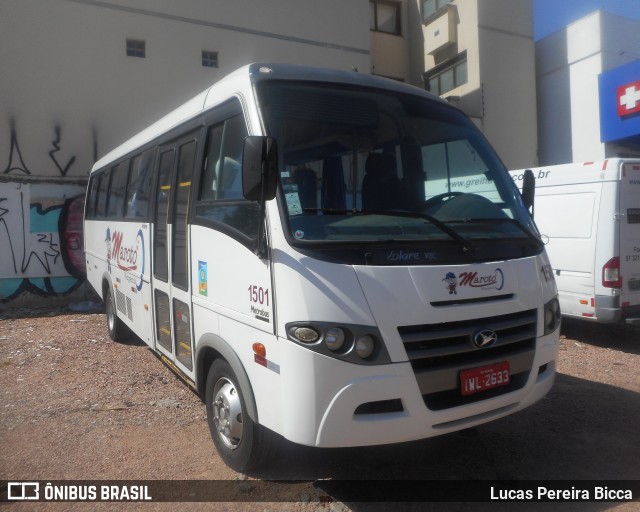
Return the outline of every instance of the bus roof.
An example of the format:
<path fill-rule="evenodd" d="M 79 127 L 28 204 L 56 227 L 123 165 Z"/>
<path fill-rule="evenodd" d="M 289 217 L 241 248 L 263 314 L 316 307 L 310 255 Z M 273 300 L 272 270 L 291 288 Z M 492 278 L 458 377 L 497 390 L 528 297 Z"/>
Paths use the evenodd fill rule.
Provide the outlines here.
<path fill-rule="evenodd" d="M 397 81 L 386 78 L 358 72 L 280 63 L 252 63 L 244 66 L 231 73 L 186 102 L 105 155 L 94 164 L 92 172 L 108 165 L 153 140 L 160 135 L 186 122 L 199 114 L 241 92 L 249 89 L 251 84 L 266 80 L 295 80 L 352 85 L 365 88 L 375 88 L 420 95 L 430 99 L 446 103 L 444 100 L 422 89 Z"/>

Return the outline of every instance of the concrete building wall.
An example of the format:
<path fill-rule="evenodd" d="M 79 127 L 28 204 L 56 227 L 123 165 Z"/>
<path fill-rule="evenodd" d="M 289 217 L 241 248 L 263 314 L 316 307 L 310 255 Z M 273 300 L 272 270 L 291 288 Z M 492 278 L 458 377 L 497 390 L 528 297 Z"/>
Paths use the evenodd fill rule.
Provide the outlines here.
<path fill-rule="evenodd" d="M 511 169 L 528 167 L 537 165 L 537 128 L 535 62 L 535 45 L 533 40 L 532 5 L 530 0 L 515 2 L 508 0 L 482 0 L 479 12 L 479 53 L 481 80 L 483 95 L 483 131 L 505 163 Z"/>
<path fill-rule="evenodd" d="M 0 262 L 0 308 L 44 298 L 67 297 L 70 292 L 83 293 L 75 269 L 63 262 L 64 229 L 66 204 L 74 197 L 82 196 L 88 173 L 95 160 L 131 136 L 239 66 L 256 61 L 275 61 L 368 71 L 371 67 L 368 1 L 364 0 L 289 1 L 285 0 L 181 0 L 1 0 L 0 5 L 0 167 Z M 126 56 L 126 39 L 145 40 L 145 58 Z M 202 67 L 202 50 L 218 52 L 218 68 Z"/>
<path fill-rule="evenodd" d="M 567 48 L 567 38 L 563 32 L 558 32 L 536 42 L 536 70 L 538 123 L 539 165 L 549 165 L 553 163 L 564 163 L 572 161 L 572 134 L 570 110 L 570 79 L 569 68 L 566 64 Z"/>
<path fill-rule="evenodd" d="M 629 155 L 629 148 L 616 144 L 602 142 L 600 129 L 601 121 L 600 114 L 598 78 L 600 74 L 640 58 L 640 22 L 601 11 L 597 11 L 571 24 L 565 29 L 536 42 L 536 71 L 539 129 L 538 133 L 540 165 L 551 165 L 572 162 L 589 161 Z"/>
<path fill-rule="evenodd" d="M 260 60 L 292 62 L 349 69 L 353 66 L 368 70 L 370 61 L 366 1 L 349 2 L 326 0 L 321 3 L 306 0 L 297 2 L 245 0 L 234 2 L 207 0 L 186 0 L 182 2 L 135 0 L 101 2 L 99 6 L 87 0 L 5 0 L 0 8 L 0 62 L 4 71 L 0 87 L 0 165 L 13 132 L 18 136 L 27 170 L 34 175 L 85 175 L 96 158 L 242 64 Z M 127 57 L 125 51 L 126 38 L 146 41 L 146 58 Z M 201 50 L 217 51 L 219 55 L 219 68 L 204 68 L 201 64 Z M 55 139 L 60 139 L 54 162 L 49 153 Z"/>

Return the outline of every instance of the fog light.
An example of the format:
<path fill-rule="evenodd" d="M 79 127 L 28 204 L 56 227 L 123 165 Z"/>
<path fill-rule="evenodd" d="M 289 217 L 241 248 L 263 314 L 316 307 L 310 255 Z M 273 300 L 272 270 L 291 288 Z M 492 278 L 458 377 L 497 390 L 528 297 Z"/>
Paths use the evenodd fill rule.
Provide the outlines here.
<path fill-rule="evenodd" d="M 306 343 L 312 343 L 316 342 L 319 338 L 319 333 L 313 329 L 308 327 L 298 327 L 294 329 L 292 334 L 300 341 Z"/>
<path fill-rule="evenodd" d="M 369 335 L 364 335 L 359 338 L 356 342 L 355 346 L 355 350 L 358 356 L 363 359 L 366 359 L 371 356 L 373 352 L 375 347 L 375 343 L 373 338 Z"/>
<path fill-rule="evenodd" d="M 343 347 L 345 339 L 345 334 L 343 330 L 339 328 L 332 328 L 327 331 L 325 335 L 325 343 L 330 350 L 335 351 L 339 350 Z"/>

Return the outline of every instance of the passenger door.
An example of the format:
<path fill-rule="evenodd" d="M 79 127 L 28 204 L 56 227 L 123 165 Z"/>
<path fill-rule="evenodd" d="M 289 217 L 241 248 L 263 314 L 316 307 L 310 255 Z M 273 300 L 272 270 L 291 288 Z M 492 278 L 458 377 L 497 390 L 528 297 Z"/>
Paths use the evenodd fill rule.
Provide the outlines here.
<path fill-rule="evenodd" d="M 159 151 L 156 191 L 156 203 L 153 233 L 153 294 L 155 341 L 156 349 L 174 363 L 186 374 L 193 377 L 193 349 L 190 271 L 189 262 L 190 245 L 188 223 L 188 210 L 190 198 L 193 172 L 196 161 L 199 131 L 195 131 L 173 142 L 160 146 Z"/>

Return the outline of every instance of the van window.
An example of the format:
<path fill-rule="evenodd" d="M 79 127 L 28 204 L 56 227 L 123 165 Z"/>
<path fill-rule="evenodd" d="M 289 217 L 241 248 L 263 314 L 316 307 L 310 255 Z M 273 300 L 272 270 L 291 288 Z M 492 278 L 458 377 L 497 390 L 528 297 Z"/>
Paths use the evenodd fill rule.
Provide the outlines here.
<path fill-rule="evenodd" d="M 108 196 L 109 186 L 111 175 L 111 169 L 101 172 L 99 176 L 99 183 L 96 203 L 96 207 L 95 216 L 98 218 L 105 218 L 107 214 L 107 200 Z"/>
<path fill-rule="evenodd" d="M 196 215 L 204 219 L 225 225 L 251 239 L 256 239 L 258 231 L 259 207 L 255 202 L 250 202 L 244 199 L 242 187 L 242 153 L 244 140 L 247 135 L 247 129 L 242 115 L 237 115 L 209 128 L 206 143 L 204 165 L 196 208 Z"/>
<path fill-rule="evenodd" d="M 129 163 L 129 159 L 117 165 L 112 171 L 111 183 L 109 189 L 109 196 L 107 210 L 107 217 L 111 218 L 123 216 L 124 201 L 126 186 L 128 177 Z"/>
<path fill-rule="evenodd" d="M 155 149 L 151 149 L 133 158 L 131 168 L 127 190 L 125 209 L 125 217 L 131 219 L 133 218 L 144 219 L 148 217 L 149 209 L 149 200 L 151 185 L 152 165 Z"/>

